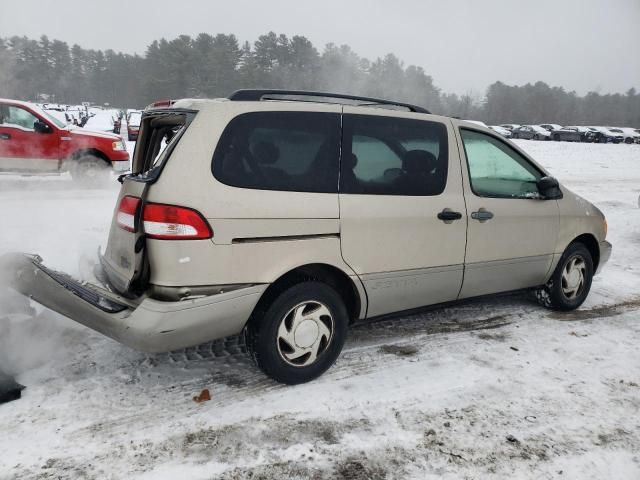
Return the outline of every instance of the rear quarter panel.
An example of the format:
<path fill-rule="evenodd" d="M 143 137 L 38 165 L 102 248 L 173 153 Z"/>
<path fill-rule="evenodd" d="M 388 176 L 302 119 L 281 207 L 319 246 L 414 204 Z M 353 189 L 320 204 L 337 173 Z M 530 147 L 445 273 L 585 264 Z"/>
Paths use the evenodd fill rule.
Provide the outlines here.
<path fill-rule="evenodd" d="M 232 187 L 215 180 L 212 171 L 212 159 L 219 137 L 231 119 L 242 113 L 260 111 L 310 111 L 340 113 L 342 108 L 337 105 L 314 105 L 261 102 L 228 102 L 212 101 L 200 110 L 169 158 L 160 177 L 150 188 L 147 201 L 186 206 L 197 210 L 207 219 L 214 233 L 213 239 L 204 241 L 148 241 L 148 251 L 151 270 L 151 283 L 158 285 L 184 286 L 241 283 L 271 283 L 285 273 L 299 266 L 314 263 L 322 263 L 334 266 L 351 276 L 356 276 L 342 260 L 339 242 L 339 211 L 337 194 L 272 191 Z"/>

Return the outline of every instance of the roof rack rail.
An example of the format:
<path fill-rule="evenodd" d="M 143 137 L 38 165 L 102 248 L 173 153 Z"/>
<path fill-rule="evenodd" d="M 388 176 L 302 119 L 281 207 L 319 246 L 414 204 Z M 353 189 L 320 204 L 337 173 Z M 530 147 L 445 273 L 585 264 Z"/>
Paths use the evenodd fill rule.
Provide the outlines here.
<path fill-rule="evenodd" d="M 361 102 L 360 106 L 380 106 L 384 105 L 395 106 L 405 108 L 412 112 L 431 114 L 428 110 L 422 107 L 410 104 L 382 99 L 343 94 L 313 91 L 295 90 L 267 89 L 243 89 L 235 91 L 227 98 L 232 101 L 250 101 L 273 100 L 293 100 L 288 98 L 286 99 L 275 97 L 313 97 L 339 99 Z"/>

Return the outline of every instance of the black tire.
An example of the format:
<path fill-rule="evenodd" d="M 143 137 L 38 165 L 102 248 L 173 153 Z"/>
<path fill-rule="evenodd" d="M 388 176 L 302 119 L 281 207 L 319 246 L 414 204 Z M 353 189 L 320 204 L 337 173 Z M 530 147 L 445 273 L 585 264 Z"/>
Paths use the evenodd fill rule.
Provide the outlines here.
<path fill-rule="evenodd" d="M 512 136 L 513 139 L 519 139 L 519 137 L 518 133 L 513 133 Z"/>
<path fill-rule="evenodd" d="M 561 141 L 561 138 L 559 134 L 555 134 L 554 136 L 553 134 L 553 140 L 556 141 Z"/>
<path fill-rule="evenodd" d="M 105 183 L 108 177 L 109 171 L 109 166 L 106 161 L 93 155 L 85 155 L 75 160 L 71 160 L 70 166 L 69 170 L 74 181 L 80 182 L 90 186 L 96 186 Z"/>
<path fill-rule="evenodd" d="M 268 304 L 258 308 L 254 313 L 246 329 L 246 343 L 248 351 L 257 366 L 267 375 L 278 382 L 291 385 L 305 383 L 318 377 L 334 364 L 342 349 L 346 339 L 349 321 L 348 311 L 342 298 L 333 288 L 322 282 L 310 280 L 295 284 L 279 293 Z M 330 316 L 313 320 L 317 325 L 321 321 L 331 332 L 330 339 L 318 333 L 313 345 L 308 347 L 291 346 L 281 335 L 281 324 L 286 328 L 291 324 L 290 337 L 297 342 L 297 330 L 293 331 L 293 321 L 298 307 L 302 308 L 303 315 L 309 307 L 307 315 L 311 317 L 315 310 L 314 303 L 329 310 Z M 296 355 L 295 349 L 302 351 L 306 348 L 313 348 L 317 341 L 319 346 L 316 350 L 318 354 L 316 359 L 308 365 L 300 365 L 313 357 L 310 352 L 295 359 L 285 359 L 287 355 Z M 304 320 L 297 325 L 302 325 L 308 320 Z"/>
<path fill-rule="evenodd" d="M 588 295 L 591 287 L 594 272 L 593 259 L 588 249 L 580 241 L 569 245 L 559 261 L 553 274 L 547 284 L 536 290 L 536 296 L 540 304 L 548 308 L 563 311 L 569 311 L 578 308 L 584 301 Z M 578 269 L 582 271 L 582 287 L 576 287 L 575 294 L 567 294 L 566 290 L 570 291 L 575 285 L 579 284 L 579 279 L 573 285 L 566 280 L 566 272 L 569 266 L 575 260 L 582 263 L 583 267 Z"/>
<path fill-rule="evenodd" d="M 533 136 L 533 140 L 540 140 L 540 138 L 538 134 L 536 134 Z"/>
<path fill-rule="evenodd" d="M 633 143 L 633 139 L 629 137 L 625 138 L 624 142 L 627 144 L 631 144 Z"/>

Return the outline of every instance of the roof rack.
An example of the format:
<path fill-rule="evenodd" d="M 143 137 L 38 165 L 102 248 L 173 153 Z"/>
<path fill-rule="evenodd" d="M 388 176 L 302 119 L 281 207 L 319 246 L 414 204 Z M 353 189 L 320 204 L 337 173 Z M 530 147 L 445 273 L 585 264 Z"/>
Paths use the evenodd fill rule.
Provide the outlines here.
<path fill-rule="evenodd" d="M 412 112 L 431 114 L 425 108 L 410 104 L 375 98 L 333 93 L 312 91 L 294 90 L 266 89 L 243 89 L 235 91 L 227 98 L 232 101 L 250 101 L 273 100 L 295 100 L 291 98 L 276 98 L 279 97 L 310 97 L 325 98 L 349 100 L 359 102 L 356 106 L 395 106 L 405 108 Z M 321 101 L 319 100 L 299 100 L 302 101 Z"/>

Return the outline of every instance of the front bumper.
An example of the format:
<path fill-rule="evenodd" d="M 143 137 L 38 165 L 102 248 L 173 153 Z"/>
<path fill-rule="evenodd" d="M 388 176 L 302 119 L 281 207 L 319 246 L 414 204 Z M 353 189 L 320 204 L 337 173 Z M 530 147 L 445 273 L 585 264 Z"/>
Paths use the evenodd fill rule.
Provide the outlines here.
<path fill-rule="evenodd" d="M 125 172 L 130 170 L 130 164 L 129 160 L 122 160 L 120 161 L 113 161 L 112 164 L 112 169 L 117 172 Z"/>
<path fill-rule="evenodd" d="M 166 352 L 237 334 L 242 331 L 256 304 L 268 285 L 262 284 L 214 295 L 174 302 L 168 302 L 145 298 L 140 301 L 133 301 L 94 285 L 79 282 L 64 274 L 44 267 L 40 256 L 14 253 L 0 257 L 0 271 L 9 281 L 9 286 L 47 307 L 111 338 L 135 349 L 147 352 Z"/>
<path fill-rule="evenodd" d="M 603 267 L 608 261 L 611 255 L 612 250 L 612 246 L 610 242 L 605 240 L 601 242 L 600 241 L 599 246 L 600 256 L 596 273 L 600 273 Z"/>

